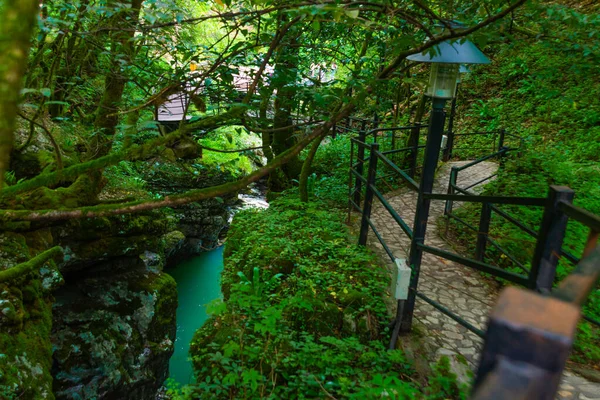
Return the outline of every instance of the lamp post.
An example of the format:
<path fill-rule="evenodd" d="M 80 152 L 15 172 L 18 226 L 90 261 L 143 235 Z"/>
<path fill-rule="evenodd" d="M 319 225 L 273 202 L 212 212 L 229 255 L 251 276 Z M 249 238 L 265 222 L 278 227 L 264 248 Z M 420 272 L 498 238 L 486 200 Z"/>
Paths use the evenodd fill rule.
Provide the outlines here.
<path fill-rule="evenodd" d="M 428 63 L 432 63 L 430 74 L 429 84 L 425 94 L 432 98 L 432 109 L 425 149 L 424 160 L 419 190 L 408 263 L 412 270 L 409 287 L 409 293 L 404 308 L 399 302 L 398 307 L 403 309 L 400 327 L 400 331 L 407 332 L 411 330 L 414 307 L 422 257 L 422 251 L 420 247 L 424 242 L 430 206 L 430 200 L 424 198 L 423 193 L 431 193 L 433 188 L 435 171 L 437 166 L 445 123 L 445 114 L 444 107 L 447 100 L 452 99 L 455 95 L 460 64 L 487 64 L 491 62 L 472 42 L 463 39 L 454 41 L 445 41 L 434 47 L 432 51 L 408 56 L 408 60 Z"/>

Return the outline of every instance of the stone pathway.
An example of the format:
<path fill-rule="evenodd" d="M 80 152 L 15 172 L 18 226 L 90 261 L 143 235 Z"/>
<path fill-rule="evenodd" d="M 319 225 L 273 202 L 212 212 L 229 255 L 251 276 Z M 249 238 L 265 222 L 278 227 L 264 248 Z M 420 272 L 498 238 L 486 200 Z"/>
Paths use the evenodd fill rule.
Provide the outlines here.
<path fill-rule="evenodd" d="M 419 283 L 419 290 L 428 297 L 444 305 L 450 310 L 478 328 L 485 330 L 488 313 L 495 303 L 499 289 L 498 284 L 494 281 L 485 279 L 478 271 L 424 252 Z M 470 368 L 474 371 L 483 342 L 479 337 L 418 298 L 415 309 L 416 327 L 426 335 L 428 340 L 436 350 L 436 356 L 459 354 L 465 357 Z M 371 219 L 395 257 L 407 258 L 410 245 L 410 241 L 378 200 L 374 200 Z M 565 371 L 557 399 L 600 400 L 600 384 L 591 382 L 569 372 Z M 409 226 L 413 225 L 417 196 L 416 192 L 406 189 L 402 189 L 386 195 L 387 200 Z M 443 213 L 444 201 L 432 201 L 431 206 L 429 224 L 425 241 L 426 245 L 454 252 L 451 246 L 440 237 L 435 222 Z M 466 187 L 496 172 L 497 164 L 490 162 L 483 162 L 458 174 L 458 183 L 459 187 Z M 462 166 L 467 162 L 454 162 L 443 165 L 437 174 L 434 189 L 434 193 L 446 193 L 448 185 L 451 166 Z M 369 245 L 380 254 L 381 258 L 387 261 L 389 258 L 374 234 L 369 232 Z M 484 189 L 482 183 L 469 190 L 477 193 Z M 455 203 L 454 208 L 460 207 L 460 203 Z"/>

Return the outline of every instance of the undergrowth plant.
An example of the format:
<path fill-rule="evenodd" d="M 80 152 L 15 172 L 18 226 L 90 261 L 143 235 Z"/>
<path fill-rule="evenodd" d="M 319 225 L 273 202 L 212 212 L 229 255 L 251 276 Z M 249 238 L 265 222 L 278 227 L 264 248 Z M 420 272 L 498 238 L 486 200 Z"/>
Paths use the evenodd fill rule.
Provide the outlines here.
<path fill-rule="evenodd" d="M 424 387 L 401 350 L 387 351 L 385 344 L 389 339 L 384 298 L 390 278 L 371 253 L 364 248 L 348 243 L 349 235 L 340 212 L 333 211 L 322 201 L 302 203 L 289 193 L 273 202 L 268 210 L 246 210 L 236 215 L 228 236 L 225 253 L 225 267 L 222 278 L 224 300 L 212 303 L 210 308 L 211 318 L 196 332 L 190 351 L 196 374 L 196 383 L 182 390 L 170 388 L 171 394 L 180 398 L 227 398 L 244 399 L 267 398 L 349 398 L 364 399 L 387 398 L 403 399 L 436 398 L 460 398 L 453 375 L 435 370 L 432 391 Z"/>
<path fill-rule="evenodd" d="M 313 172 L 309 178 L 308 187 L 309 195 L 321 201 L 325 201 L 338 208 L 343 208 L 347 206 L 348 202 L 348 183 L 350 156 L 350 141 L 348 136 L 344 135 L 340 135 L 335 138 L 328 138 L 320 145 L 313 161 Z"/>

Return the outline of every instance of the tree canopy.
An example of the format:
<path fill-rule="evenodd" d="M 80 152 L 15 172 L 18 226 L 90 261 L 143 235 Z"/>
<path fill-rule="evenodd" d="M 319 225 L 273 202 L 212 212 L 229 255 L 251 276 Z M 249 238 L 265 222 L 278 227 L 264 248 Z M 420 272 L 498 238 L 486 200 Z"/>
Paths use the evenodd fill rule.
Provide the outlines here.
<path fill-rule="evenodd" d="M 351 113 L 359 103 L 363 112 L 372 113 L 394 101 L 386 93 L 399 86 L 406 94 L 423 83 L 406 71 L 419 67 L 405 61 L 406 56 L 425 51 L 441 41 L 467 37 L 481 45 L 504 36 L 516 23 L 515 11 L 526 1 L 503 2 L 494 0 L 441 2 L 403 1 L 217 1 L 210 3 L 177 0 L 83 1 L 70 2 L 56 1 L 5 1 L 0 9 L 4 36 L 15 40 L 2 40 L 2 96 L 0 140 L 0 196 L 5 209 L 0 212 L 5 220 L 49 220 L 117 214 L 178 204 L 221 195 L 240 188 L 270 173 L 271 190 L 283 190 L 300 177 L 301 186 L 307 180 L 297 154 L 313 141 L 315 149 L 333 125 Z M 74 207 L 47 208 L 27 206 L 27 193 L 42 187 L 58 188 L 70 185 L 85 175 L 91 177 L 92 193 L 102 189 L 101 170 L 122 161 L 148 159 L 161 153 L 166 147 L 224 126 L 236 125 L 261 135 L 268 165 L 233 183 L 149 201 L 138 200 L 99 206 L 92 197 Z M 157 127 L 156 108 L 169 97 L 186 90 L 192 99 L 185 111 L 191 118 L 168 134 Z M 54 148 L 38 170 L 6 177 L 12 169 L 9 159 L 16 160 L 40 137 Z M 28 135 L 13 136 L 16 122 L 28 126 Z M 77 131 L 57 139 L 56 130 L 77 126 Z M 469 28 L 456 30 L 449 20 L 459 20 Z"/>

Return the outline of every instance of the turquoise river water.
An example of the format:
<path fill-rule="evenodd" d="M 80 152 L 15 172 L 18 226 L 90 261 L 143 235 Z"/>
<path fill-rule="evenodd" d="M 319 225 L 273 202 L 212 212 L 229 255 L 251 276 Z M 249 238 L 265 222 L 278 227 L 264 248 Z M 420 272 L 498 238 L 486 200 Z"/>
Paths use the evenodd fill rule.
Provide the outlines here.
<path fill-rule="evenodd" d="M 215 299 L 221 297 L 220 282 L 220 275 L 223 268 L 223 246 L 180 263 L 178 266 L 167 271 L 176 280 L 178 289 L 177 330 L 174 353 L 170 360 L 169 371 L 169 376 L 182 385 L 192 382 L 193 378 L 192 365 L 188 354 L 190 343 L 195 332 L 207 319 L 206 305 Z"/>

